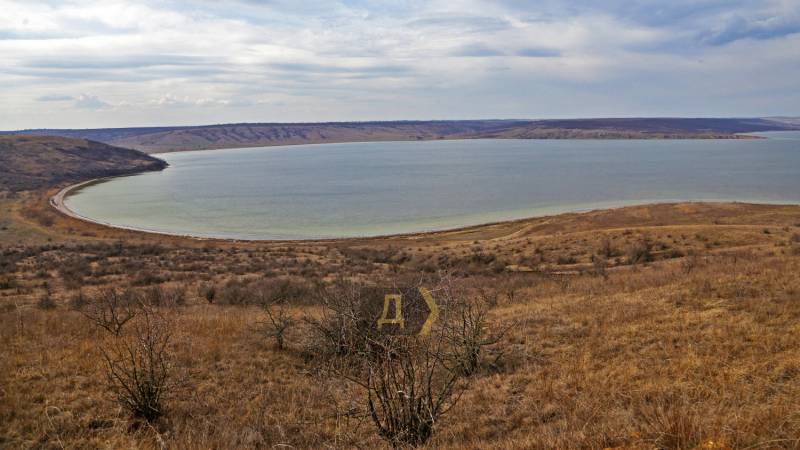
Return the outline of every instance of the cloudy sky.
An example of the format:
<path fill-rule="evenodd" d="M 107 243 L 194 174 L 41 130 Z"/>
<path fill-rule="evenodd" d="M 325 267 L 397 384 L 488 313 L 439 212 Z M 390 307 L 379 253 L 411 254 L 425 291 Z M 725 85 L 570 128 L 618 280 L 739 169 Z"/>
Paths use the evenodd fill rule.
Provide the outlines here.
<path fill-rule="evenodd" d="M 55 127 L 94 127 L 263 122 L 422 119 L 604 117 L 613 116 L 737 116 L 800 115 L 800 0 L 440 0 L 376 1 L 364 0 L 116 1 L 0 0 L 0 129 Z"/>

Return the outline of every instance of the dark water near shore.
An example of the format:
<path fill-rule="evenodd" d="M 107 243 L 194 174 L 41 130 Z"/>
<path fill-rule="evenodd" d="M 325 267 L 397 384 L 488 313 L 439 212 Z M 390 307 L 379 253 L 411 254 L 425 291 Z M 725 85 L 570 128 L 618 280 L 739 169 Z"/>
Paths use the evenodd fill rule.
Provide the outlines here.
<path fill-rule="evenodd" d="M 120 178 L 86 187 L 68 198 L 67 205 L 79 214 L 104 223 L 170 233 L 229 238 L 276 239 L 365 236 L 433 230 L 531 216 L 649 202 L 688 200 L 727 200 L 800 204 L 800 132 L 760 133 L 775 139 L 747 140 L 485 140 L 327 144 L 177 153 L 158 155 L 171 164 L 165 171 Z"/>

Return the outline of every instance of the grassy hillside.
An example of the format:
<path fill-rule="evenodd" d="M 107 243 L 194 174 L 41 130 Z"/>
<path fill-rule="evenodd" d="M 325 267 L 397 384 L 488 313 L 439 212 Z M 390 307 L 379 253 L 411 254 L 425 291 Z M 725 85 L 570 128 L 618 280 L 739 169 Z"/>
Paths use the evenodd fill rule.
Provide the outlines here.
<path fill-rule="evenodd" d="M 435 338 L 370 339 L 365 347 L 352 337 L 342 314 L 327 322 L 333 304 L 371 325 L 379 318 L 361 312 L 384 301 L 374 288 L 422 282 L 442 307 L 432 335 L 450 339 L 456 352 L 436 354 L 456 366 L 439 365 L 435 373 L 422 364 L 390 376 L 416 379 L 420 390 L 441 386 L 448 375 L 457 374 L 446 413 L 438 415 L 423 448 L 542 449 L 676 449 L 799 448 L 800 348 L 797 344 L 800 300 L 800 206 L 690 203 L 649 205 L 536 218 L 412 236 L 307 242 L 242 242 L 161 236 L 109 228 L 60 215 L 49 206 L 47 191 L 0 197 L 0 341 L 0 448 L 243 448 L 393 448 L 376 426 L 368 405 L 376 399 L 419 397 L 418 390 L 367 390 L 378 374 L 427 353 L 397 347 L 382 353 L 386 341 L 427 345 Z M 138 153 L 51 138 L 25 138 L 9 160 L 42 188 L 87 176 L 85 163 L 110 172 L 155 162 Z M 465 353 L 460 327 L 449 328 L 455 298 L 481 309 L 476 353 Z M 149 420 L 129 409 L 119 379 L 160 395 L 157 415 Z M 90 153 L 85 147 L 100 148 L 94 158 L 72 158 Z M 279 346 L 275 326 L 285 326 Z M 337 345 L 327 345 L 331 329 Z"/>
<path fill-rule="evenodd" d="M 202 126 L 71 130 L 31 130 L 23 132 L 60 136 L 85 138 L 153 153 L 175 151 L 258 146 L 364 141 L 494 138 L 537 139 L 645 139 L 686 138 L 738 138 L 737 133 L 775 130 L 800 129 L 798 122 L 785 118 L 763 119 L 645 118 L 615 119 L 521 120 L 427 121 L 348 122 L 330 123 L 265 123 L 229 124 Z"/>
<path fill-rule="evenodd" d="M 182 150 L 180 149 L 195 150 L 237 147 L 368 141 L 425 140 L 451 138 L 458 136 L 470 136 L 476 133 L 500 129 L 508 126 L 508 122 L 498 121 L 456 121 L 454 122 L 400 122 L 378 123 L 302 124 L 258 124 L 224 125 L 174 130 L 145 135 L 133 136 L 114 141 L 118 144 L 151 152 Z"/>
<path fill-rule="evenodd" d="M 340 277 L 384 284 L 422 279 L 435 284 L 441 270 L 475 298 L 492 299 L 487 333 L 507 332 L 481 353 L 476 372 L 458 382 L 464 393 L 454 407 L 439 419 L 427 448 L 580 448 L 663 449 L 797 448 L 800 423 L 797 407 L 800 355 L 796 334 L 800 312 L 798 271 L 800 267 L 800 207 L 732 204 L 675 204 L 563 215 L 414 237 L 306 243 L 240 243 L 151 236 L 90 226 L 82 237 L 80 223 L 66 218 L 48 229 L 50 243 L 4 246 L 0 261 L 0 415 L 0 447 L 223 448 L 389 448 L 365 413 L 368 400 L 361 386 L 331 375 L 311 349 L 316 335 L 307 319 L 318 317 L 324 303 L 318 289 Z M 138 295 L 167 320 L 171 337 L 168 353 L 172 381 L 163 416 L 149 426 L 134 419 L 114 398 L 102 353 L 116 338 L 86 319 L 100 293 L 111 287 Z M 283 349 L 276 347 L 263 304 L 269 298 L 283 298 L 286 314 L 293 319 Z M 136 318 L 124 333 L 136 331 Z"/>
<path fill-rule="evenodd" d="M 139 151 L 116 147 L 94 141 L 48 136 L 7 135 L 0 137 L 0 190 L 20 191 L 38 189 L 95 178 L 132 173 L 149 170 L 160 170 L 167 166 L 164 161 L 149 156 Z"/>

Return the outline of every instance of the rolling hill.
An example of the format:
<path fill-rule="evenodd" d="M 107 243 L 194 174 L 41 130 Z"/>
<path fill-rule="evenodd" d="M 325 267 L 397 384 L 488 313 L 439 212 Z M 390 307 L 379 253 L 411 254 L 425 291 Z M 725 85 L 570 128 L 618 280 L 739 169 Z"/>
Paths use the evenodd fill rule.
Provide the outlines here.
<path fill-rule="evenodd" d="M 20 191 L 37 189 L 101 177 L 121 175 L 150 170 L 161 170 L 167 166 L 166 162 L 136 150 L 126 149 L 88 140 L 49 136 L 8 135 L 0 137 L 0 190 Z"/>
<path fill-rule="evenodd" d="M 741 138 L 740 133 L 780 130 L 800 130 L 800 121 L 792 118 L 607 118 L 601 119 L 528 120 L 406 121 L 310 123 L 247 123 L 198 126 L 85 129 L 42 129 L 4 132 L 7 134 L 32 134 L 87 139 L 139 150 L 149 153 L 227 148 L 337 142 L 489 138 L 510 139 L 628 139 Z"/>

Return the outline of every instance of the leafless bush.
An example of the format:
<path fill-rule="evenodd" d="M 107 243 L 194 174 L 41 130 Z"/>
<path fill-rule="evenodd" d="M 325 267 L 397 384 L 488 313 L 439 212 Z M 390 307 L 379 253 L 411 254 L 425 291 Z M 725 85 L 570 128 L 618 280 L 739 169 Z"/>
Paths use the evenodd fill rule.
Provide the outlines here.
<path fill-rule="evenodd" d="M 201 296 L 210 304 L 214 303 L 217 296 L 217 290 L 216 286 L 212 283 L 207 283 L 200 286 L 198 290 Z"/>
<path fill-rule="evenodd" d="M 137 295 L 131 289 L 123 290 L 110 288 L 101 291 L 90 299 L 82 312 L 88 319 L 96 325 L 114 335 L 118 336 L 122 333 L 123 326 L 135 317 L 141 309 L 140 301 Z"/>
<path fill-rule="evenodd" d="M 701 260 L 698 254 L 692 251 L 682 262 L 682 267 L 685 273 L 688 275 L 700 265 Z"/>
<path fill-rule="evenodd" d="M 164 412 L 163 402 L 172 392 L 175 386 L 172 374 L 172 355 L 169 347 L 171 338 L 171 326 L 167 319 L 153 308 L 141 304 L 140 312 L 136 317 L 129 333 L 113 335 L 101 345 L 101 350 L 106 366 L 106 374 L 111 389 L 119 403 L 135 417 L 151 422 L 159 418 Z"/>
<path fill-rule="evenodd" d="M 371 318 L 367 312 L 366 302 L 370 299 L 374 300 L 375 290 L 362 284 L 350 282 L 339 282 L 320 291 L 318 300 L 322 307 L 322 312 L 320 316 L 306 316 L 303 320 L 310 328 L 310 339 L 307 346 L 307 351 L 316 358 L 324 360 L 334 357 L 344 357 L 352 354 L 356 354 L 365 349 L 365 345 L 371 340 L 375 340 L 379 337 L 372 325 Z"/>
<path fill-rule="evenodd" d="M 437 334 L 428 337 L 408 336 L 398 336 L 380 343 L 381 351 L 378 358 L 361 360 L 367 363 L 360 372 L 351 375 L 347 378 L 363 388 L 367 394 L 367 410 L 380 436 L 387 440 L 393 447 L 422 445 L 433 435 L 435 425 L 441 416 L 456 404 L 466 386 L 460 379 L 460 373 L 447 364 L 447 346 L 443 335 Z"/>
<path fill-rule="evenodd" d="M 280 350 L 284 350 L 286 332 L 292 326 L 294 322 L 288 312 L 286 305 L 286 299 L 282 297 L 280 292 L 277 292 L 272 289 L 271 283 L 262 283 L 253 287 L 258 303 L 261 304 L 267 316 L 267 321 L 261 323 L 263 330 L 267 336 L 275 339 L 276 347 Z"/>
<path fill-rule="evenodd" d="M 464 376 L 472 376 L 479 366 L 481 356 L 485 348 L 497 344 L 503 337 L 508 329 L 498 330 L 494 333 L 489 333 L 489 308 L 491 303 L 483 296 L 469 298 L 463 293 L 455 293 L 448 291 L 441 291 L 441 295 L 450 296 L 445 303 L 451 308 L 450 318 L 442 326 L 441 332 L 450 342 L 451 354 L 450 359 L 455 363 L 452 367 Z"/>
<path fill-rule="evenodd" d="M 267 315 L 268 321 L 263 323 L 265 332 L 268 336 L 275 339 L 276 346 L 279 350 L 283 350 L 285 346 L 285 336 L 288 329 L 293 325 L 294 321 L 288 313 L 285 303 L 279 301 L 275 301 L 262 305 Z"/>
<path fill-rule="evenodd" d="M 612 242 L 608 236 L 604 236 L 600 242 L 600 245 L 597 253 L 604 258 L 608 259 L 619 255 L 618 251 L 614 248 Z"/>
<path fill-rule="evenodd" d="M 559 255 L 556 261 L 558 265 L 569 265 L 577 263 L 577 259 L 575 256 L 571 255 Z"/>
<path fill-rule="evenodd" d="M 141 294 L 141 300 L 146 304 L 152 306 L 164 306 L 168 307 L 181 306 L 186 303 L 187 290 L 185 286 L 181 285 L 171 287 L 167 287 L 160 285 L 156 285 L 144 289 Z"/>
<path fill-rule="evenodd" d="M 637 264 L 653 261 L 652 249 L 653 245 L 648 239 L 644 238 L 637 242 L 636 242 L 629 247 L 627 253 L 628 259 L 631 264 Z"/>
<path fill-rule="evenodd" d="M 277 279 L 264 281 L 259 285 L 262 290 L 265 290 L 270 294 L 264 299 L 273 302 L 278 301 L 289 304 L 309 304 L 315 290 L 313 285 L 305 281 L 291 278 L 281 278 Z"/>
<path fill-rule="evenodd" d="M 230 280 L 217 291 L 217 303 L 232 305 L 245 305 L 254 303 L 253 297 L 245 282 L 234 279 Z"/>
<path fill-rule="evenodd" d="M 67 289 L 78 289 L 83 285 L 85 277 L 91 275 L 92 271 L 90 262 L 86 257 L 74 256 L 63 262 L 59 269 L 59 273 Z"/>
<path fill-rule="evenodd" d="M 494 277 L 490 281 L 484 280 L 473 280 L 470 287 L 477 291 L 477 294 L 483 297 L 489 307 L 493 308 L 501 303 L 512 304 L 519 301 L 524 290 L 534 285 L 535 281 L 534 275 L 530 274 L 515 274 L 504 277 Z"/>
<path fill-rule="evenodd" d="M 441 282 L 432 291 L 439 306 L 439 318 L 428 335 L 422 336 L 413 332 L 402 334 L 381 333 L 374 325 L 378 318 L 366 305 L 384 302 L 379 291 L 363 285 L 347 284 L 324 294 L 322 302 L 325 312 L 321 318 L 309 320 L 315 332 L 324 368 L 320 373 L 325 377 L 334 376 L 345 380 L 365 391 L 364 412 L 371 420 L 380 435 L 394 447 L 422 445 L 430 438 L 439 419 L 457 402 L 467 385 L 467 378 L 478 366 L 482 349 L 498 340 L 486 338 L 487 317 L 490 303 L 482 298 L 467 302 L 464 292 L 455 289 L 447 282 Z"/>
<path fill-rule="evenodd" d="M 607 271 L 608 263 L 606 258 L 602 256 L 592 255 L 592 273 L 596 276 L 600 276 L 607 280 L 608 275 Z"/>

